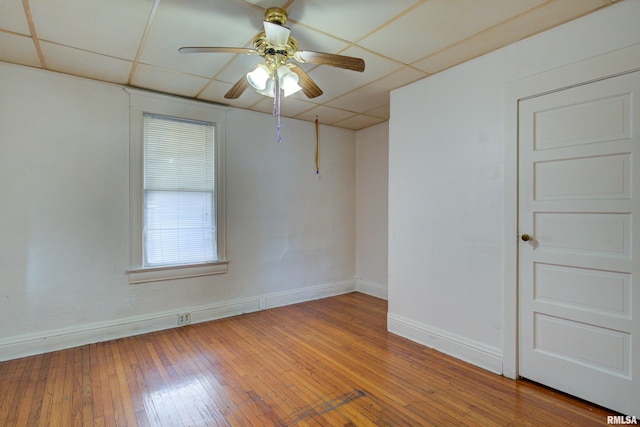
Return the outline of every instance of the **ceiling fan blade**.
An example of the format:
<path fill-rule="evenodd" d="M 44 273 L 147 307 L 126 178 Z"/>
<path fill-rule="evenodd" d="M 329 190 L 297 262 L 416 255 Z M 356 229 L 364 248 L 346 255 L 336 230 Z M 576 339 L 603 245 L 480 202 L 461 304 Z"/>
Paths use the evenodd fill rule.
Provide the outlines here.
<path fill-rule="evenodd" d="M 237 99 L 249 86 L 249 82 L 246 76 L 247 75 L 243 75 L 231 88 L 224 96 L 224 98 L 229 99 Z"/>
<path fill-rule="evenodd" d="M 258 53 L 254 50 L 249 48 L 242 48 L 220 47 L 182 47 L 177 50 L 181 53 L 225 53 L 248 54 L 253 54 Z"/>
<path fill-rule="evenodd" d="M 291 71 L 298 75 L 299 80 L 298 81 L 299 86 L 301 87 L 304 94 L 309 98 L 314 98 L 319 96 L 323 94 L 323 92 L 311 78 L 302 68 L 292 64 L 290 66 Z"/>
<path fill-rule="evenodd" d="M 266 36 L 268 42 L 276 46 L 286 46 L 289 39 L 290 34 L 291 30 L 288 28 L 281 25 L 266 21 L 263 22 Z"/>
<path fill-rule="evenodd" d="M 361 72 L 365 71 L 365 63 L 363 59 L 354 57 L 320 52 L 308 51 L 298 51 L 294 56 L 295 59 L 303 63 L 311 63 L 323 65 L 327 65 L 346 69 Z"/>

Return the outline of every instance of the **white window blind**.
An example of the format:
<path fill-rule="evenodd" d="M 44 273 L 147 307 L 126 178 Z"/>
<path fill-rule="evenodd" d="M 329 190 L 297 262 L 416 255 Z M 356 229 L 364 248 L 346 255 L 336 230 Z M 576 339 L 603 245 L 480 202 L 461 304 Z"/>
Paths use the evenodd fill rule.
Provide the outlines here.
<path fill-rule="evenodd" d="M 144 113 L 144 138 L 143 251 L 144 267 L 150 267 L 205 263 L 217 260 L 215 202 L 214 127 L 212 123 L 187 120 Z"/>

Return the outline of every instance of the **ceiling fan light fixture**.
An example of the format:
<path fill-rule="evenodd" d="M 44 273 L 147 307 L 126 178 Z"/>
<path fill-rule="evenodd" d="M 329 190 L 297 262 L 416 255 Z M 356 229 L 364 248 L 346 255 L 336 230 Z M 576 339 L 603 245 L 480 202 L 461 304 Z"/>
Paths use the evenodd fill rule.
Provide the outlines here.
<path fill-rule="evenodd" d="M 289 62 L 291 59 L 301 63 L 330 66 L 360 72 L 365 71 L 365 64 L 363 59 L 344 55 L 321 52 L 300 50 L 296 39 L 291 36 L 291 30 L 283 25 L 287 22 L 287 14 L 285 8 L 273 7 L 266 10 L 263 25 L 264 29 L 255 36 L 251 47 L 236 48 L 230 47 L 179 47 L 179 53 L 227 53 L 257 55 L 263 58 L 264 62 L 256 66 L 248 73 L 242 76 L 224 95 L 224 99 L 237 99 L 250 85 L 260 94 L 274 98 L 274 103 L 278 105 L 282 96 L 287 97 L 301 90 L 309 98 L 315 98 L 322 95 L 322 91 L 312 79 L 301 67 Z"/>
<path fill-rule="evenodd" d="M 299 78 L 297 74 L 291 71 L 289 67 L 283 65 L 277 68 L 277 73 L 271 73 L 267 64 L 259 64 L 255 69 L 247 74 L 247 79 L 251 85 L 260 94 L 265 96 L 274 97 L 275 85 L 275 78 L 274 74 L 277 74 L 279 81 L 279 86 L 283 92 L 284 97 L 287 97 L 298 92 L 302 89 L 298 84 Z"/>
<path fill-rule="evenodd" d="M 264 64 L 259 64 L 256 68 L 247 74 L 247 78 L 252 87 L 254 87 L 258 92 L 265 90 L 269 81 L 272 80 L 270 74 L 269 68 Z"/>
<path fill-rule="evenodd" d="M 298 82 L 288 81 L 286 84 L 282 85 L 283 90 L 284 92 L 284 96 L 287 97 L 294 94 L 298 92 L 303 89 L 296 83 Z"/>
<path fill-rule="evenodd" d="M 302 89 L 298 84 L 299 77 L 286 66 L 283 65 L 278 68 L 278 75 L 280 82 L 280 86 L 284 92 L 284 96 L 287 97 L 301 90 Z"/>
<path fill-rule="evenodd" d="M 273 78 L 268 78 L 270 79 L 266 80 L 265 85 L 263 89 L 256 89 L 257 92 L 262 95 L 270 97 L 274 97 L 275 83 Z"/>

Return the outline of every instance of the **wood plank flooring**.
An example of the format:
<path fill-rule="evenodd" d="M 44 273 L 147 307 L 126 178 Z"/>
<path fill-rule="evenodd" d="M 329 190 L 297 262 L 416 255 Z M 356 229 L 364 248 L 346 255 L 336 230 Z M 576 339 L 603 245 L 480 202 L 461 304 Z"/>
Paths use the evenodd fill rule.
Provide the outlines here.
<path fill-rule="evenodd" d="M 386 301 L 358 293 L 345 295 L 199 324 L 0 363 L 0 426 L 393 426 L 466 425 L 470 426 L 545 425 L 606 425 L 606 418 L 611 412 L 525 381 L 513 381 L 475 367 L 386 332 Z"/>

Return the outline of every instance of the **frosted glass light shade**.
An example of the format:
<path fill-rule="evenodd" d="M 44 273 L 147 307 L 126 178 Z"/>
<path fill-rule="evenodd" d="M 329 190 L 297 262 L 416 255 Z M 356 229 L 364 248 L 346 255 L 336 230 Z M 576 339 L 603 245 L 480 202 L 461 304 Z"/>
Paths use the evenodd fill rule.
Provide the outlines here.
<path fill-rule="evenodd" d="M 265 85 L 263 89 L 259 90 L 257 90 L 257 92 L 263 95 L 271 97 L 275 97 L 274 96 L 275 83 L 273 78 L 269 78 L 269 79 L 265 81 Z"/>
<path fill-rule="evenodd" d="M 301 88 L 298 84 L 298 75 L 292 72 L 289 68 L 285 66 L 281 66 L 278 70 L 278 74 L 280 81 L 280 86 L 284 92 L 284 96 L 286 97 L 295 93 L 301 90 Z"/>
<path fill-rule="evenodd" d="M 267 83 L 270 79 L 269 71 L 266 65 L 260 64 L 252 71 L 247 74 L 247 78 L 249 82 L 256 90 L 261 91 L 266 89 Z"/>
<path fill-rule="evenodd" d="M 269 71 L 269 68 L 264 64 L 259 64 L 255 69 L 247 74 L 247 78 L 251 86 L 255 88 L 257 92 L 265 96 L 274 97 L 275 84 L 275 80 Z M 281 65 L 275 73 L 278 77 L 280 85 L 285 97 L 294 94 L 302 89 L 298 84 L 298 75 L 290 70 L 286 65 Z"/>

